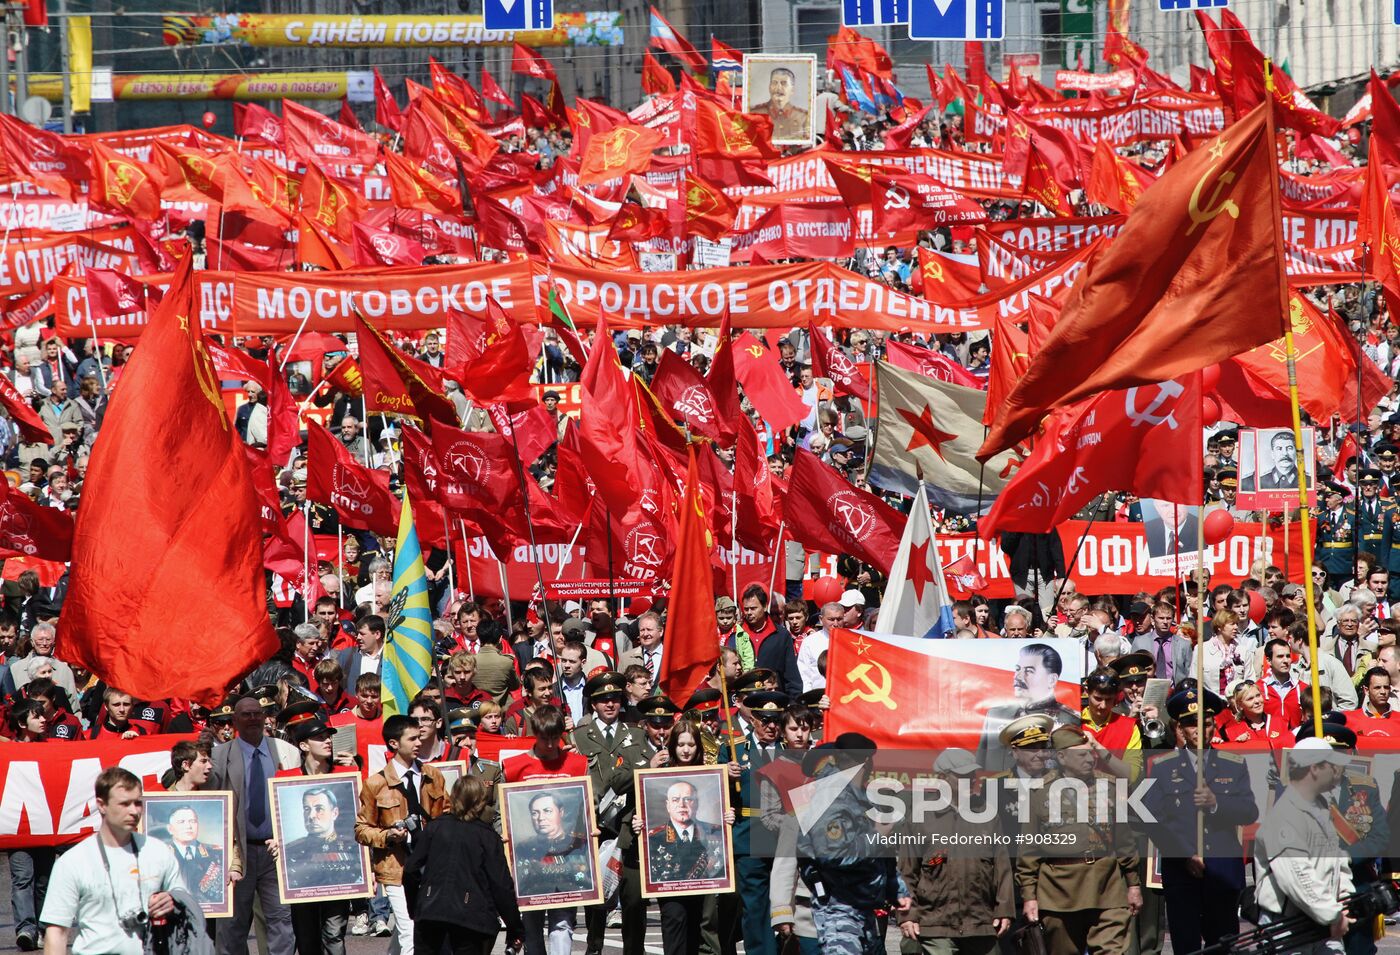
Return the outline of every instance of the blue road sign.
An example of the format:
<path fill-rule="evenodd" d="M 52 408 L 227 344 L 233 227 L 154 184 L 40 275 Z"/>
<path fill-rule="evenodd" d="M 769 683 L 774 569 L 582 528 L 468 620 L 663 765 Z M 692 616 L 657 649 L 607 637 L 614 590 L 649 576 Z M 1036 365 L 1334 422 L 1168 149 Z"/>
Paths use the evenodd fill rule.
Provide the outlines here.
<path fill-rule="evenodd" d="M 900 25 L 909 23 L 909 0 L 843 0 L 842 9 L 842 25 L 851 27 L 862 26 Z"/>
<path fill-rule="evenodd" d="M 916 40 L 1002 40 L 1004 36 L 1004 0 L 910 0 L 909 38 Z"/>
<path fill-rule="evenodd" d="M 1228 0 L 1158 0 L 1160 12 L 1189 12 L 1197 10 L 1206 10 L 1225 7 L 1229 5 Z M 1396 0 L 1397 8 L 1400 8 L 1400 0 Z"/>
<path fill-rule="evenodd" d="M 490 30 L 551 30 L 553 26 L 553 0 L 483 0 L 484 28 Z"/>

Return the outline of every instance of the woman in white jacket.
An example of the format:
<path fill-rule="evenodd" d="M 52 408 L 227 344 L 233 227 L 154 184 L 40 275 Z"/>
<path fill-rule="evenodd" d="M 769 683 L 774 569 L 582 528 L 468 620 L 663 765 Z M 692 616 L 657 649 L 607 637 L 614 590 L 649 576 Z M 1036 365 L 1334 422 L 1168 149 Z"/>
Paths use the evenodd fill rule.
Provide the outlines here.
<path fill-rule="evenodd" d="M 1203 669 L 1203 685 L 1207 689 L 1222 696 L 1227 696 L 1226 690 L 1233 681 L 1243 679 L 1258 680 L 1258 659 L 1256 642 L 1251 638 L 1239 636 L 1239 617 L 1230 610 L 1220 610 L 1212 619 L 1213 637 L 1203 644 L 1198 644 L 1192 654 L 1191 675 L 1197 672 L 1197 657 L 1200 656 Z"/>

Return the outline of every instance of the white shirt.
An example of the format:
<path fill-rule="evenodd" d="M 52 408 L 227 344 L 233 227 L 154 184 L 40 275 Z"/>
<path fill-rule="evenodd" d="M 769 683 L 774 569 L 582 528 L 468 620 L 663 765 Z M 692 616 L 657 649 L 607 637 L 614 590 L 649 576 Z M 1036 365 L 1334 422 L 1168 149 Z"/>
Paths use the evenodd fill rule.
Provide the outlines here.
<path fill-rule="evenodd" d="M 75 928 L 71 948 L 73 955 L 143 955 L 142 940 L 123 931 L 120 917 L 146 911 L 149 898 L 154 893 L 184 887 L 175 855 L 166 844 L 137 834 L 128 847 L 105 847 L 111 878 L 98 847 L 99 834 L 94 834 L 60 856 L 54 866 L 40 919 L 41 923 Z M 138 859 L 132 850 L 139 846 L 139 885 L 137 880 Z"/>
<path fill-rule="evenodd" d="M 830 640 L 829 632 L 824 627 L 811 632 L 804 636 L 797 658 L 797 664 L 804 692 L 826 687 L 826 678 L 821 675 L 818 664 L 820 655 L 828 651 Z"/>

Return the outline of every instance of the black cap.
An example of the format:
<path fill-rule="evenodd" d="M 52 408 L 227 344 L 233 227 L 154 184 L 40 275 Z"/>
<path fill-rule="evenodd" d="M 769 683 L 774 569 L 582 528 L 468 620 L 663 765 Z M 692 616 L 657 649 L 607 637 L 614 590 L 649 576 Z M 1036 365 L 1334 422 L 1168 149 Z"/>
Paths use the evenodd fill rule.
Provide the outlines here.
<path fill-rule="evenodd" d="M 591 701 L 604 697 L 616 695 L 620 696 L 625 695 L 625 682 L 621 674 L 610 670 L 605 670 L 588 680 L 585 686 L 585 696 Z"/>
<path fill-rule="evenodd" d="M 1115 672 L 1122 683 L 1134 683 L 1146 680 L 1154 669 L 1155 663 L 1153 656 L 1148 651 L 1137 651 L 1117 658 L 1109 663 L 1109 668 Z"/>
<path fill-rule="evenodd" d="M 839 765 L 854 765 L 854 761 L 842 755 L 849 753 L 860 753 L 869 754 L 877 751 L 877 746 L 873 740 L 859 733 L 848 732 L 841 734 L 831 741 L 823 743 L 809 750 L 802 760 L 802 771 L 808 776 L 815 776 L 827 763 L 835 763 Z"/>
<path fill-rule="evenodd" d="M 1199 698 L 1195 688 L 1182 690 L 1167 699 L 1167 711 L 1170 718 L 1178 722 L 1188 718 L 1194 718 L 1202 707 L 1198 703 Z M 1203 707 L 1207 715 L 1214 715 L 1225 709 L 1225 701 L 1213 692 L 1205 691 Z"/>
<path fill-rule="evenodd" d="M 733 684 L 732 693 L 739 695 L 750 692 L 765 682 L 776 682 L 776 675 L 771 670 L 764 668 L 754 668 L 740 675 Z"/>
<path fill-rule="evenodd" d="M 708 687 L 703 687 L 695 691 L 684 707 L 686 712 L 696 712 L 719 711 L 722 699 L 722 695 L 719 690 Z"/>
<path fill-rule="evenodd" d="M 321 703 L 316 700 L 303 698 L 291 703 L 280 711 L 277 716 L 277 722 L 280 726 L 287 727 L 306 720 L 316 718 L 321 710 Z"/>
<path fill-rule="evenodd" d="M 1400 451 L 1394 444 L 1387 442 L 1379 445 L 1375 449 L 1377 457 L 1386 460 L 1395 460 Z"/>
<path fill-rule="evenodd" d="M 815 689 L 803 692 L 798 698 L 800 703 L 810 707 L 814 707 L 821 702 L 822 697 L 826 695 L 826 691 L 824 687 L 820 687 Z"/>
<path fill-rule="evenodd" d="M 274 684 L 265 684 L 253 688 L 249 693 L 258 699 L 260 704 L 265 711 L 275 711 L 278 706 L 278 686 Z"/>
<path fill-rule="evenodd" d="M 679 711 L 679 707 L 667 697 L 658 695 L 649 697 L 636 704 L 637 709 L 644 719 L 674 717 Z"/>
<path fill-rule="evenodd" d="M 1340 717 L 1336 717 L 1337 722 L 1333 719 L 1325 718 L 1322 725 L 1323 737 L 1336 749 L 1354 749 L 1357 741 L 1357 734 L 1340 721 Z M 1295 739 L 1299 741 L 1316 736 L 1315 725 L 1311 719 L 1305 719 L 1303 723 L 1295 733 Z"/>
<path fill-rule="evenodd" d="M 1359 482 L 1362 484 L 1370 483 L 1379 484 L 1383 478 L 1383 474 L 1379 469 L 1371 468 L 1367 468 L 1360 471 L 1359 478 Z"/>
<path fill-rule="evenodd" d="M 758 691 L 749 693 L 746 698 L 745 704 L 756 719 L 764 719 L 773 720 L 780 719 L 789 704 L 789 697 L 784 693 L 776 691 Z"/>
<path fill-rule="evenodd" d="M 234 717 L 234 708 L 235 698 L 230 697 L 225 699 L 219 706 L 209 712 L 208 719 L 211 722 L 231 722 Z"/>
<path fill-rule="evenodd" d="M 1325 486 L 1329 494 L 1334 494 L 1345 497 L 1350 493 L 1346 487 L 1334 481 L 1327 481 Z"/>

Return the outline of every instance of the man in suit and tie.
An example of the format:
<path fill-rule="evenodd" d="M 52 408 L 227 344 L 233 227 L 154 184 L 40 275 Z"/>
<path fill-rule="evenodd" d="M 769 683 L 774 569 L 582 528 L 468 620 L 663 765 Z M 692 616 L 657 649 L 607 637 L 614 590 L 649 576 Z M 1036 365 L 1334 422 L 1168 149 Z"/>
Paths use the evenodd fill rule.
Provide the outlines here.
<path fill-rule="evenodd" d="M 371 613 L 361 619 L 357 628 L 357 646 L 339 651 L 336 659 L 345 675 L 345 686 L 355 687 L 359 676 L 364 673 L 379 673 L 382 653 L 386 632 L 385 618 Z"/>
<path fill-rule="evenodd" d="M 1158 602 L 1152 607 L 1151 630 L 1133 637 L 1132 652 L 1146 652 L 1152 656 L 1155 667 L 1155 676 L 1170 680 L 1173 684 L 1190 674 L 1190 662 L 1193 646 L 1190 640 L 1175 631 L 1175 610 L 1169 602 Z"/>
<path fill-rule="evenodd" d="M 235 739 L 212 748 L 210 773 L 203 790 L 232 791 L 235 842 L 243 863 L 243 878 L 234 885 L 234 908 L 232 917 L 219 922 L 216 951 L 221 955 L 245 955 L 256 894 L 266 920 L 269 955 L 292 955 L 295 947 L 290 908 L 279 901 L 275 858 L 268 845 L 272 840 L 272 813 L 267 782 L 280 770 L 299 767 L 299 752 L 288 743 L 266 736 L 262 703 L 254 694 L 240 697 L 234 706 Z"/>
<path fill-rule="evenodd" d="M 637 645 L 623 653 L 619 661 L 618 670 L 625 671 L 630 665 L 640 665 L 649 669 L 654 687 L 659 684 L 662 657 L 664 650 L 664 631 L 660 614 L 649 610 L 637 618 Z"/>

